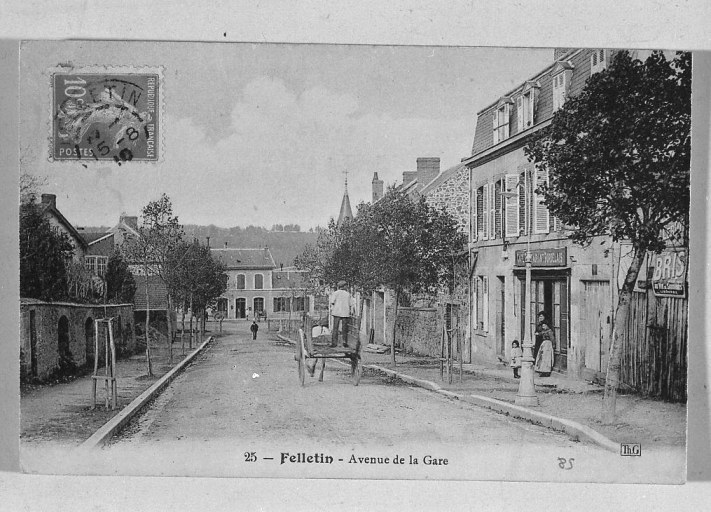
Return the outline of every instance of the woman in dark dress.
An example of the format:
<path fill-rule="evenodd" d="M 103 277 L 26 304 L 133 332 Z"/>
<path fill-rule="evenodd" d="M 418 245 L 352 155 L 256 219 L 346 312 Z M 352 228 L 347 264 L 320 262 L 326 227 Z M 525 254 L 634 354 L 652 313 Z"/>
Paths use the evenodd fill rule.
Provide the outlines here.
<path fill-rule="evenodd" d="M 543 325 L 549 325 L 548 317 L 545 311 L 540 311 L 537 316 L 537 323 L 535 333 L 534 332 L 535 340 L 533 355 L 534 361 L 536 360 L 540 347 L 543 341 Z"/>

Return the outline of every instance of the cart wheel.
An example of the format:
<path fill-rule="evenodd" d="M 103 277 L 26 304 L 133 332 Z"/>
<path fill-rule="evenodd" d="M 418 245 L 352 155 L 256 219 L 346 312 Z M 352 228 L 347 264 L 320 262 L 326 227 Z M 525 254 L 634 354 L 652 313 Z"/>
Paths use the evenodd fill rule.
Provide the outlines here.
<path fill-rule="evenodd" d="M 360 357 L 356 356 L 351 359 L 351 374 L 352 382 L 354 386 L 358 386 L 362 373 L 362 365 Z"/>
<path fill-rule="evenodd" d="M 297 343 L 297 349 L 295 357 L 297 360 L 299 381 L 300 381 L 302 388 L 305 384 L 305 378 L 306 368 L 305 355 L 303 351 L 300 343 Z"/>

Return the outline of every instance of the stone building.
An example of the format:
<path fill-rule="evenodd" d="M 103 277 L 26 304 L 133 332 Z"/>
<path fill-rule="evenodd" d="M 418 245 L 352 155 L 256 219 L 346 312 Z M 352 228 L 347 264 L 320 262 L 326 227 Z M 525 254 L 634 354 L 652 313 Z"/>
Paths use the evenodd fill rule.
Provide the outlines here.
<path fill-rule="evenodd" d="M 113 318 L 114 339 L 118 357 L 133 353 L 136 348 L 133 325 L 133 308 L 132 304 L 109 305 L 105 306 L 56 302 L 52 303 L 22 298 L 20 302 L 20 357 L 21 379 L 25 381 L 44 381 L 64 367 L 70 369 L 75 367 L 92 366 L 94 362 L 95 320 L 109 317 Z M 104 357 L 100 352 L 99 363 L 103 365 Z"/>
<path fill-rule="evenodd" d="M 544 310 L 554 332 L 555 370 L 574 376 L 593 376 L 602 374 L 606 368 L 619 285 L 624 276 L 627 254 L 625 247 L 605 236 L 597 237 L 587 248 L 573 243 L 568 239 L 569 231 L 550 213 L 537 189 L 548 181 L 548 176 L 534 168 L 524 153 L 524 147 L 533 135 L 550 124 L 555 111 L 570 97 L 580 94 L 590 76 L 605 69 L 611 61 L 612 51 L 604 49 L 561 49 L 555 51 L 553 62 L 547 67 L 498 97 L 478 112 L 471 157 L 462 161 L 470 171 L 470 259 L 472 263 L 471 292 L 472 350 L 476 358 L 495 362 L 498 357 L 508 359 L 512 339 L 528 339 L 529 328 L 535 326 L 537 313 Z M 525 258 L 528 249 L 532 257 L 531 297 L 525 297 Z M 531 303 L 531 318 L 525 318 L 526 301 Z"/>
<path fill-rule="evenodd" d="M 225 248 L 211 248 L 212 255 L 225 266 L 228 279 L 226 292 L 218 299 L 218 310 L 230 319 L 240 319 L 253 318 L 255 313 L 261 312 L 268 318 L 287 316 L 291 313 L 299 313 L 305 311 L 313 313 L 313 297 L 305 294 L 305 283 L 302 272 L 294 269 L 284 269 L 276 265 L 268 248 L 255 249 Z"/>

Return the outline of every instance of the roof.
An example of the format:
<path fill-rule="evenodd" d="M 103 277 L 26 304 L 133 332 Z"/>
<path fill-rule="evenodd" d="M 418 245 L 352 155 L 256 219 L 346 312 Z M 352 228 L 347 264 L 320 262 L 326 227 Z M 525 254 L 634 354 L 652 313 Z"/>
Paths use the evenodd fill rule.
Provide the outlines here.
<path fill-rule="evenodd" d="M 306 274 L 304 271 L 285 270 L 283 271 L 272 271 L 272 285 L 273 289 L 290 288 L 305 288 L 307 283 Z"/>
<path fill-rule="evenodd" d="M 424 195 L 438 187 L 442 183 L 446 181 L 457 174 L 459 170 L 466 168 L 466 164 L 460 163 L 445 170 L 441 172 L 429 183 L 421 189 L 420 193 Z"/>
<path fill-rule="evenodd" d="M 101 241 L 106 238 L 114 236 L 114 233 L 100 232 L 90 232 L 80 231 L 81 236 L 84 238 L 88 245 L 92 245 Z"/>
<path fill-rule="evenodd" d="M 88 247 L 88 244 L 77 229 L 70 223 L 56 207 L 46 203 L 40 203 L 39 205 L 42 213 L 49 213 L 55 216 L 55 217 L 67 230 L 72 237 L 77 240 L 80 246 L 85 249 Z"/>
<path fill-rule="evenodd" d="M 268 248 L 260 248 L 245 249 L 235 248 L 211 248 L 211 254 L 228 269 L 273 269 L 277 267 L 270 251 Z"/>
<path fill-rule="evenodd" d="M 346 219 L 353 219 L 353 215 L 347 190 L 345 190 L 343 198 L 337 223 L 339 225 Z"/>
<path fill-rule="evenodd" d="M 148 283 L 149 307 L 150 311 L 162 311 L 167 310 L 167 289 L 165 284 L 161 278 L 157 276 L 148 276 Z M 134 310 L 139 311 L 146 311 L 146 279 L 143 277 L 135 277 L 136 291 L 134 297 Z"/>
<path fill-rule="evenodd" d="M 567 90 L 567 97 L 576 95 L 581 91 L 590 75 L 590 56 L 595 49 L 571 49 L 558 60 L 553 62 L 533 77 L 520 82 L 518 86 L 499 96 L 497 100 L 484 108 L 477 113 L 477 121 L 472 149 L 472 155 L 476 155 L 493 147 L 493 108 L 497 105 L 500 98 L 505 97 L 513 98 L 528 84 L 535 84 L 538 88 L 536 104 L 535 125 L 520 132 L 517 125 L 518 115 L 515 100 L 512 105 L 511 112 L 509 137 L 496 145 L 504 147 L 517 135 L 527 131 L 534 132 L 553 116 L 553 85 L 552 76 L 563 68 L 570 71 L 571 75 Z"/>

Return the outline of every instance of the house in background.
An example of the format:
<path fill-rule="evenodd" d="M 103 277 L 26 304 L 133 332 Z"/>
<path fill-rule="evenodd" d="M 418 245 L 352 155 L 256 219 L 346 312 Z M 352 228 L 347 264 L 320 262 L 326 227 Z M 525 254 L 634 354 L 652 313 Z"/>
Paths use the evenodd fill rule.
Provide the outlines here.
<path fill-rule="evenodd" d="M 83 265 L 88 248 L 88 244 L 81 234 L 64 216 L 57 208 L 56 198 L 56 194 L 42 194 L 40 206 L 42 212 L 48 219 L 51 226 L 60 232 L 67 235 L 74 250 L 73 260 Z"/>
<path fill-rule="evenodd" d="M 300 272 L 293 270 L 279 270 L 268 248 L 254 248 L 250 249 L 226 247 L 222 248 L 211 248 L 212 255 L 225 266 L 228 279 L 226 292 L 218 299 L 218 311 L 223 313 L 228 319 L 246 319 L 250 311 L 252 319 L 257 312 L 268 318 L 288 316 L 289 312 L 313 312 L 313 298 L 307 296 L 304 300 L 305 283 Z"/>

